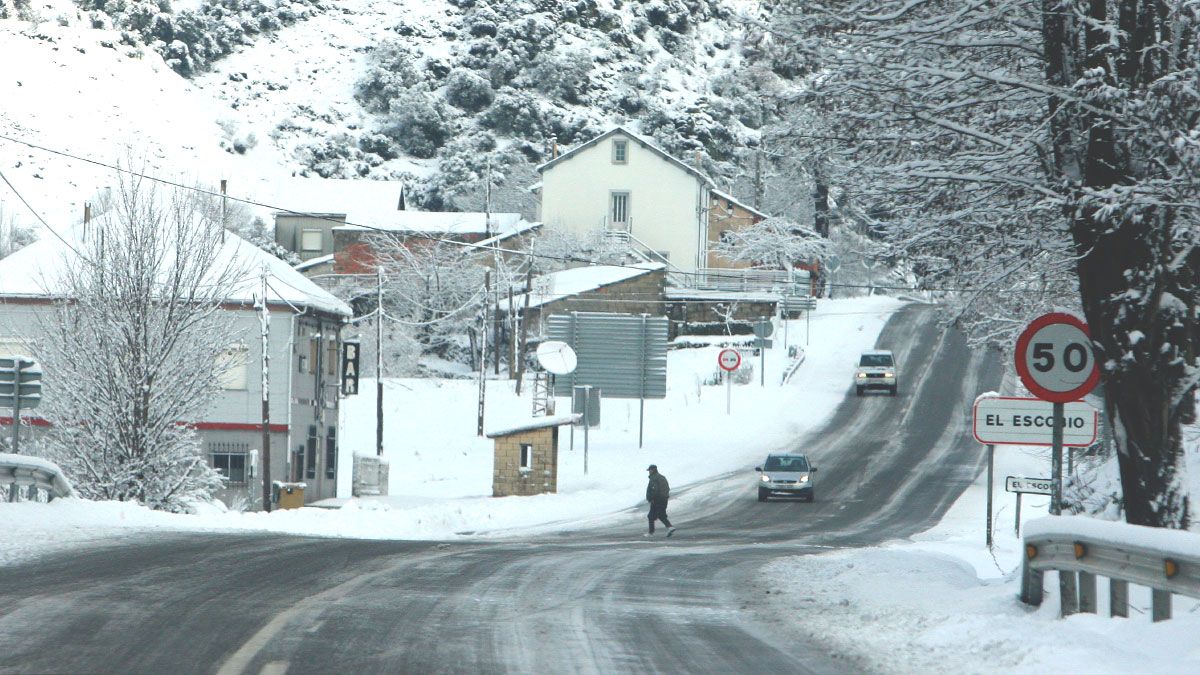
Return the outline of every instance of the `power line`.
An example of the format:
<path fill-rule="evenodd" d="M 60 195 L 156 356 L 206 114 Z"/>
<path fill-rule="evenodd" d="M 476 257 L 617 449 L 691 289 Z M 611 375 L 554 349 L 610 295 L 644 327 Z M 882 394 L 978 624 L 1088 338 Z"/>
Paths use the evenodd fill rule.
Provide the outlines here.
<path fill-rule="evenodd" d="M 437 236 L 431 233 L 418 231 L 405 231 L 401 233 L 377 226 L 340 220 L 325 215 L 298 211 L 250 199 L 217 192 L 196 186 L 184 184 L 115 165 L 0 134 L 0 139 L 52 154 L 76 160 L 184 190 L 191 191 L 212 197 L 218 197 L 291 215 L 302 216 L 343 226 L 356 227 L 385 235 L 427 240 L 466 249 L 478 250 L 571 263 L 579 263 L 645 271 L 645 267 L 638 264 L 612 263 L 574 256 L 563 256 L 504 248 L 498 246 L 459 241 Z M 954 288 L 942 287 L 915 289 L 905 286 L 890 286 L 859 284 L 835 284 L 833 288 L 870 288 L 882 290 L 912 291 L 921 290 L 944 292 L 969 292 L 977 289 L 969 287 Z M 704 273 L 707 278 L 725 279 L 740 281 L 742 277 L 734 274 Z M 996 292 L 1019 293 L 1041 293 L 1035 289 L 1006 289 Z M 38 215 L 39 220 L 61 240 L 62 238 Z M 698 274 L 679 271 L 673 274 L 692 275 Z"/>

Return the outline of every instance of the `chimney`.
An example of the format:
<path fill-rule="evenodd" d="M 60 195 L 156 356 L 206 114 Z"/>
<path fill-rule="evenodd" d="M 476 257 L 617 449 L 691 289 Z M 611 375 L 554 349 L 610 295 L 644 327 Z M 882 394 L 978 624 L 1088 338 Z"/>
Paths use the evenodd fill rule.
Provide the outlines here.
<path fill-rule="evenodd" d="M 552 139 L 552 146 L 551 159 L 556 159 L 559 154 L 557 139 Z"/>
<path fill-rule="evenodd" d="M 694 161 L 697 168 L 700 168 L 702 165 L 701 156 L 701 152 L 698 148 L 694 154 Z"/>

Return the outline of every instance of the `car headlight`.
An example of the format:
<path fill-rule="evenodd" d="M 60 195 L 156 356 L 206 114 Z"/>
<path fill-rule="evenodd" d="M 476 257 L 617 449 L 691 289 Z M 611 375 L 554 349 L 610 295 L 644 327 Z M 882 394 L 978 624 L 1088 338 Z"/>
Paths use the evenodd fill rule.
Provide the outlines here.
<path fill-rule="evenodd" d="M 800 477 L 798 482 L 803 483 L 804 483 L 808 482 L 809 478 L 809 476 L 808 475 L 804 475 Z"/>
<path fill-rule="evenodd" d="M 764 482 L 770 482 L 770 478 L 768 475 L 764 474 L 762 475 L 761 476 L 761 481 Z"/>
<path fill-rule="evenodd" d="M 890 378 L 895 377 L 895 372 L 893 371 L 889 371 L 885 372 L 885 377 L 886 377 Z"/>
<path fill-rule="evenodd" d="M 868 376 L 864 373 L 860 372 L 861 373 L 857 373 L 856 377 L 860 379 L 864 379 Z"/>

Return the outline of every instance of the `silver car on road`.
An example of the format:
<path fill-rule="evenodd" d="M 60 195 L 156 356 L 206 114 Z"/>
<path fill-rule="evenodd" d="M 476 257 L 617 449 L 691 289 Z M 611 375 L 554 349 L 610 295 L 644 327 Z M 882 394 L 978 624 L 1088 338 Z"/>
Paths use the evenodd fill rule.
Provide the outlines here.
<path fill-rule="evenodd" d="M 758 475 L 758 500 L 763 503 L 773 496 L 799 497 L 811 503 L 814 499 L 814 480 L 817 469 L 811 465 L 804 454 L 770 454 L 763 465 L 755 468 Z"/>

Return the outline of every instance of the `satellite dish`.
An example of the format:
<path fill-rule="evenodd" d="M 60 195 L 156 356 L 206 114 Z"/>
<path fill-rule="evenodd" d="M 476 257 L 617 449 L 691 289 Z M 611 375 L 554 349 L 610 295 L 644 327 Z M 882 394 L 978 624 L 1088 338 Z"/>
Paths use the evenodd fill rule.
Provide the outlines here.
<path fill-rule="evenodd" d="M 574 371 L 577 365 L 577 357 L 575 351 L 566 343 L 559 341 L 547 341 L 538 346 L 536 353 L 539 364 L 549 372 L 556 375 L 565 375 Z"/>

